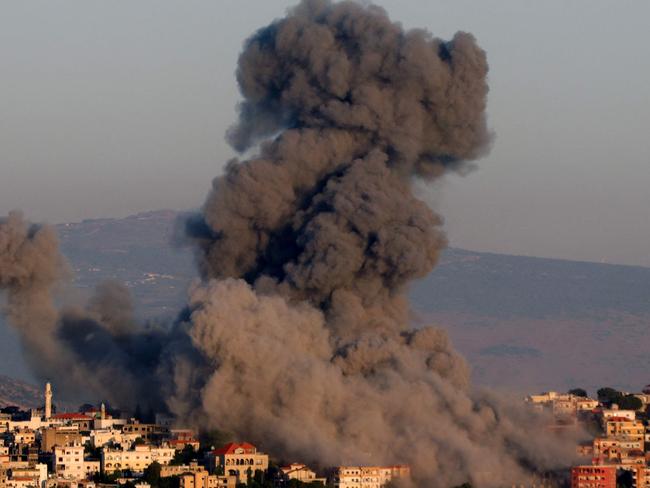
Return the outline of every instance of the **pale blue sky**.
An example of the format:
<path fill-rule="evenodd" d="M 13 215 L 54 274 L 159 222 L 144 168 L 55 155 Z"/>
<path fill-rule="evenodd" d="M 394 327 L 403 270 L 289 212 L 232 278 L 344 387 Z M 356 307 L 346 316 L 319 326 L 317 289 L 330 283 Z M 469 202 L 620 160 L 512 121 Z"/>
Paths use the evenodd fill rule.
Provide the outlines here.
<path fill-rule="evenodd" d="M 233 120 L 238 96 L 234 78 L 236 58 L 246 35 L 279 15 L 294 2 L 279 0 L 127 0 L 0 0 L 0 214 L 19 207 L 32 219 L 60 222 L 94 217 L 123 216 L 139 211 L 163 208 L 185 209 L 200 205 L 212 179 L 232 153 L 223 140 L 224 131 Z M 480 162 L 480 169 L 467 177 L 453 177 L 425 195 L 445 216 L 452 245 L 478 250 L 635 264 L 650 266 L 650 170 L 650 43 L 647 38 L 650 2 L 625 0 L 387 0 L 378 2 L 407 27 L 424 27 L 446 39 L 459 29 L 472 31 L 486 50 L 491 67 L 489 117 L 497 138 L 491 155 Z"/>

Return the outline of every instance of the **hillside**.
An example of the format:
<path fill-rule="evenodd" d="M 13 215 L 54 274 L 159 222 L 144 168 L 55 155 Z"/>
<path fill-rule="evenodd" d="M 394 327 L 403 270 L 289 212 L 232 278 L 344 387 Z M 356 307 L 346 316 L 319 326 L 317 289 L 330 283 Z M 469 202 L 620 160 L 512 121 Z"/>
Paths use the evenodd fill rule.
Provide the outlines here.
<path fill-rule="evenodd" d="M 410 290 L 416 323 L 432 322 L 447 328 L 456 345 L 472 365 L 476 382 L 480 384 L 524 391 L 581 386 L 591 390 L 604 384 L 632 390 L 650 382 L 650 357 L 646 352 L 650 343 L 650 268 L 513 256 L 448 249 L 433 273 Z M 77 274 L 75 285 L 82 296 L 103 279 L 115 279 L 127 284 L 134 294 L 140 316 L 144 318 L 171 317 L 182 304 L 187 286 L 196 275 L 189 250 L 173 248 L 170 244 L 177 214 L 171 210 L 136 215 L 123 219 L 102 219 L 58 226 L 63 250 Z M 0 327 L 0 372 L 25 377 L 26 373 L 14 336 L 6 328 Z"/>
<path fill-rule="evenodd" d="M 18 406 L 22 408 L 35 408 L 41 406 L 43 401 L 41 393 L 37 388 L 32 385 L 19 380 L 2 375 L 0 375 L 0 407 L 11 406 Z"/>

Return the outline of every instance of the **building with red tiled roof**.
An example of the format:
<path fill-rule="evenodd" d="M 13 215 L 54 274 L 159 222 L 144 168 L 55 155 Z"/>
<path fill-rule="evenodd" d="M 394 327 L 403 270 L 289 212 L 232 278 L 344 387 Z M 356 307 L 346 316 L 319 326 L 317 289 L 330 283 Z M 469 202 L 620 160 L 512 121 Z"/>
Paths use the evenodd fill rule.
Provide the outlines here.
<path fill-rule="evenodd" d="M 200 444 L 198 440 L 190 438 L 185 438 L 181 439 L 171 439 L 166 441 L 168 445 L 176 450 L 184 450 L 187 446 L 191 446 L 195 451 L 198 451 L 200 447 Z"/>
<path fill-rule="evenodd" d="M 268 469 L 268 455 L 263 453 L 257 452 L 257 448 L 253 445 L 244 441 L 243 443 L 229 443 L 222 447 L 211 451 L 209 455 L 210 464 L 213 469 L 219 466 L 223 467 L 224 474 L 237 477 L 237 482 L 246 482 L 248 473 L 252 475 L 258 470 L 265 471 Z"/>
<path fill-rule="evenodd" d="M 60 414 L 55 414 L 51 417 L 56 420 L 91 420 L 91 417 L 88 416 L 82 413 L 58 413 Z"/>
<path fill-rule="evenodd" d="M 217 455 L 234 454 L 238 453 L 239 454 L 243 453 L 250 454 L 254 454 L 256 451 L 256 447 L 251 444 L 246 442 L 240 443 L 235 443 L 231 442 L 220 448 L 213 451 L 213 453 Z"/>

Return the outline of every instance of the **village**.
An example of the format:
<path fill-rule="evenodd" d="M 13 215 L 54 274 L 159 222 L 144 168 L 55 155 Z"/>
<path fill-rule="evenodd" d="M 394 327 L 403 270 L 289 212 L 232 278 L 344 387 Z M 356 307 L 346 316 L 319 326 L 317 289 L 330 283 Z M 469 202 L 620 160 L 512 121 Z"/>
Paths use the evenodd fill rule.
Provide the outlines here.
<path fill-rule="evenodd" d="M 217 434 L 203 437 L 193 429 L 178 428 L 170 417 L 151 412 L 143 415 L 138 408 L 133 416 L 127 418 L 103 404 L 95 407 L 86 403 L 75 412 L 56 412 L 53 403 L 53 390 L 48 382 L 43 393 L 43 407 L 26 410 L 15 407 L 0 408 L 0 488 L 86 488 L 107 487 L 142 488 L 210 488 L 330 486 L 336 488 L 383 488 L 411 478 L 409 465 L 375 466 L 335 466 L 317 471 L 301 463 L 276 464 L 269 455 L 248 442 L 226 442 Z M 576 446 L 576 459 L 581 460 L 552 482 L 542 481 L 539 486 L 564 485 L 573 488 L 650 488 L 650 428 L 647 411 L 650 404 L 650 384 L 640 393 L 624 393 L 611 388 L 599 389 L 595 398 L 590 398 L 584 390 L 577 388 L 566 393 L 550 392 L 525 397 L 525 405 L 551 419 L 549 429 L 559 431 L 579 431 L 589 439 Z"/>
<path fill-rule="evenodd" d="M 555 420 L 554 427 L 560 429 L 582 429 L 590 439 L 577 446 L 577 457 L 583 461 L 572 467 L 570 473 L 570 488 L 647 488 L 650 484 L 650 428 L 648 420 L 648 407 L 650 403 L 650 384 L 640 393 L 624 393 L 611 388 L 600 388 L 597 393 L 597 399 L 589 398 L 583 389 L 574 389 L 566 393 L 549 392 L 527 397 L 526 401 L 537 409 L 550 411 Z"/>
<path fill-rule="evenodd" d="M 198 433 L 191 429 L 175 428 L 169 416 L 137 413 L 133 418 L 123 418 L 103 404 L 97 408 L 86 404 L 76 412 L 56 413 L 53 409 L 53 388 L 48 382 L 44 391 L 44 407 L 28 410 L 11 407 L 0 409 L 0 488 L 93 488 L 99 486 L 133 488 L 231 488 L 243 486 L 271 487 L 334 486 L 341 488 L 380 488 L 397 479 L 410 477 L 410 469 L 407 465 L 384 466 L 340 466 L 328 468 L 321 476 L 304 464 L 273 465 L 267 454 L 248 442 L 229 442 L 217 446 L 218 438 L 199 439 Z"/>

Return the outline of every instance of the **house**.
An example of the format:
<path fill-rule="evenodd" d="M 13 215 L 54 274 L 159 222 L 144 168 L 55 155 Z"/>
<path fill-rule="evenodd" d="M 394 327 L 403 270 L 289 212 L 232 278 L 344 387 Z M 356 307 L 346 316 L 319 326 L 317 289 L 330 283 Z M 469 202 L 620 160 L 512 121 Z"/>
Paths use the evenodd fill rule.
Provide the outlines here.
<path fill-rule="evenodd" d="M 235 476 L 231 476 L 210 474 L 205 470 L 202 469 L 191 472 L 185 473 L 179 476 L 179 488 L 235 488 L 237 482 Z"/>
<path fill-rule="evenodd" d="M 136 445 L 133 450 L 103 448 L 101 454 L 101 470 L 105 473 L 112 473 L 119 471 L 127 470 L 138 473 L 142 473 L 152 462 L 157 462 L 162 465 L 168 465 L 174 457 L 175 451 L 173 448 L 165 447 L 155 447 L 148 445 Z"/>
<path fill-rule="evenodd" d="M 283 479 L 287 481 L 294 479 L 306 483 L 321 482 L 324 486 L 326 483 L 326 478 L 317 478 L 316 473 L 303 464 L 295 464 L 295 463 L 288 466 L 282 467 L 280 469 Z"/>
<path fill-rule="evenodd" d="M 335 468 L 331 480 L 336 488 L 381 488 L 387 485 L 391 480 L 401 478 L 410 478 L 410 468 L 406 465 L 396 465 L 394 466 L 342 466 Z"/>
<path fill-rule="evenodd" d="M 252 444 L 244 442 L 245 443 L 230 443 L 223 447 L 210 452 L 209 461 L 213 467 L 219 466 L 223 467 L 223 474 L 236 477 L 238 483 L 246 481 L 249 472 L 252 476 L 257 470 L 266 471 L 268 468 L 268 455 L 263 453 L 257 452 L 257 448 Z"/>

